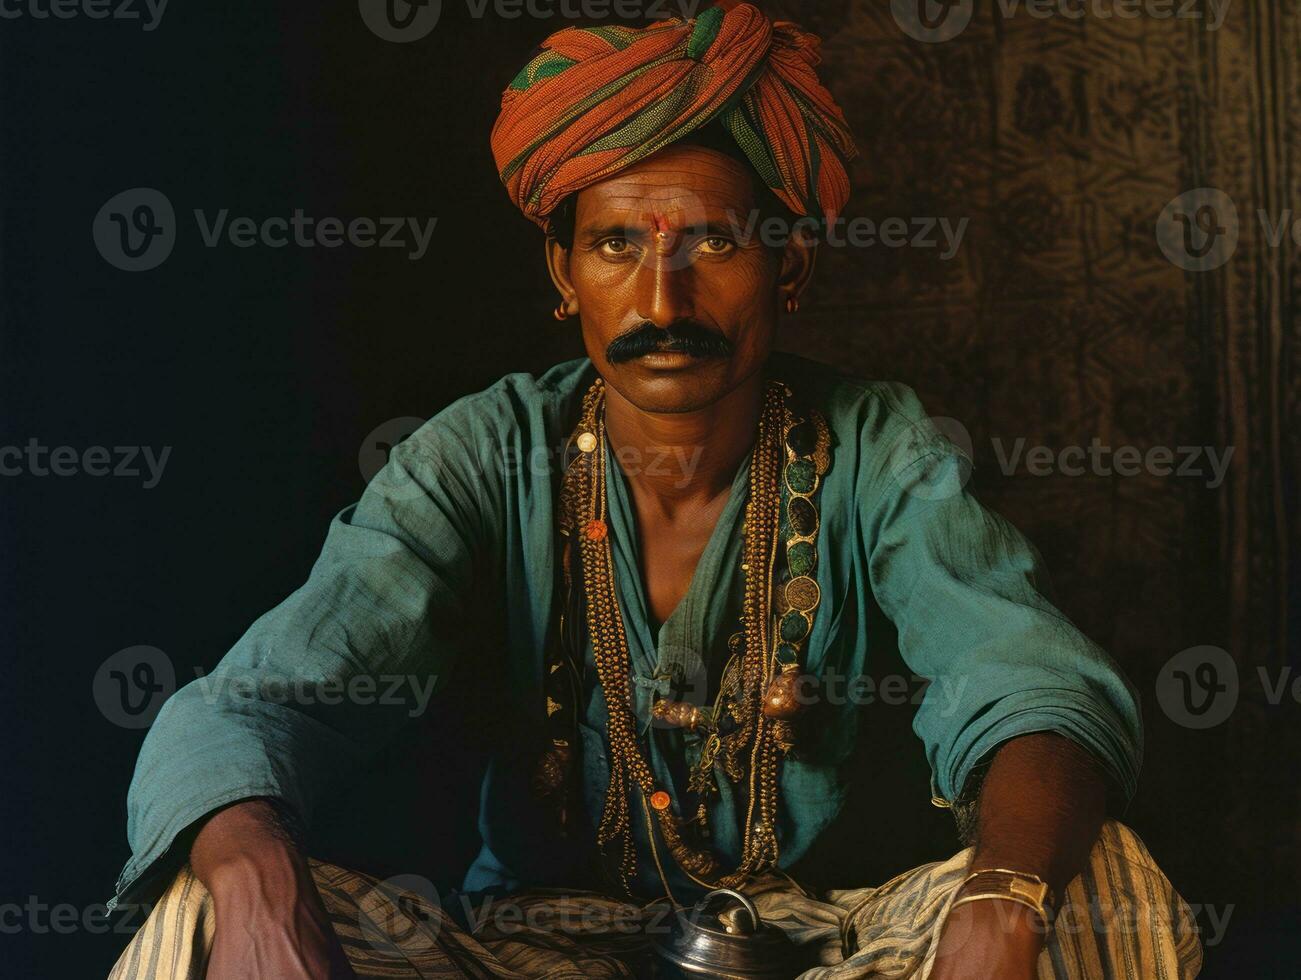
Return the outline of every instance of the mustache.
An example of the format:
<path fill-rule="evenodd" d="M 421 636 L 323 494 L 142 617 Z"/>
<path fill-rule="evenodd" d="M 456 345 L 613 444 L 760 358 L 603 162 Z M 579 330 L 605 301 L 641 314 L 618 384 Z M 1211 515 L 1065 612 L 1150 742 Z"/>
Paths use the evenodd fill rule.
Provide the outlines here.
<path fill-rule="evenodd" d="M 650 323 L 646 323 L 615 338 L 608 346 L 606 352 L 607 360 L 613 364 L 628 361 L 651 353 L 669 351 L 685 353 L 696 358 L 729 357 L 733 349 L 731 342 L 720 333 L 693 321 L 682 321 L 662 329 Z"/>

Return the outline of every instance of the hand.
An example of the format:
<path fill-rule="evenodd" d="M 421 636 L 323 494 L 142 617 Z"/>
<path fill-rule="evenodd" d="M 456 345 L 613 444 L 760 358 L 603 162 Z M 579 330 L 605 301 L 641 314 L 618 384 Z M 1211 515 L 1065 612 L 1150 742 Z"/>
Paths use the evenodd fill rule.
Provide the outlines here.
<path fill-rule="evenodd" d="M 938 950 L 929 980 L 1036 980 L 1037 962 L 1047 931 L 1034 911 L 1017 902 L 995 899 L 965 903 L 952 909 L 942 927 Z"/>
<path fill-rule="evenodd" d="M 218 812 L 201 830 L 191 851 L 192 868 L 211 894 L 214 904 L 215 934 L 207 971 L 209 980 L 355 980 L 355 976 L 334 933 L 305 859 L 283 831 L 269 802 L 250 799 Z"/>

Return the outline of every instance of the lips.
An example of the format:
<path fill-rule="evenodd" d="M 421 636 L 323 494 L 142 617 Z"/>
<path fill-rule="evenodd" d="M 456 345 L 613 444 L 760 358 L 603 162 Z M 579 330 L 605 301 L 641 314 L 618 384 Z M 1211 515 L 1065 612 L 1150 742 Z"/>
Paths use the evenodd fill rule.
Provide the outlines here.
<path fill-rule="evenodd" d="M 657 347 L 640 356 L 644 358 L 662 355 L 675 355 L 688 357 L 694 360 L 711 360 L 729 356 L 721 352 L 704 352 L 694 349 L 690 343 L 669 343 Z"/>

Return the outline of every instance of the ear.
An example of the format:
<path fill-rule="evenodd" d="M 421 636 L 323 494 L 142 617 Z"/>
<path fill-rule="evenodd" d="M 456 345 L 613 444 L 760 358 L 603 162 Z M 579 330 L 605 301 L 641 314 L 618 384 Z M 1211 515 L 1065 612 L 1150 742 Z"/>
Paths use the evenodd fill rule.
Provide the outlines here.
<path fill-rule="evenodd" d="M 783 305 L 788 297 L 799 297 L 804 291 L 813 274 L 818 248 L 818 240 L 809 219 L 801 218 L 795 222 L 793 232 L 789 235 L 781 257 L 781 266 L 776 285 L 779 305 Z"/>
<path fill-rule="evenodd" d="M 550 277 L 560 293 L 566 310 L 571 317 L 578 313 L 577 297 L 570 277 L 569 264 L 570 252 L 555 239 L 548 235 L 544 243 L 546 263 Z"/>

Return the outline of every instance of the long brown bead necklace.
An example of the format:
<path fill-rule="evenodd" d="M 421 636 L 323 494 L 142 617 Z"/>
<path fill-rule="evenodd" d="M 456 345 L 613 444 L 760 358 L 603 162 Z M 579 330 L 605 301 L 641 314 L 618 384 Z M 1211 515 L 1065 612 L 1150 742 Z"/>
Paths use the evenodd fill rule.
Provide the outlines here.
<path fill-rule="evenodd" d="M 817 412 L 796 414 L 789 405 L 790 390 L 780 381 L 767 382 L 752 458 L 744 522 L 742 631 L 732 637 L 732 654 L 714 710 L 669 700 L 657 701 L 652 711 L 660 722 L 708 733 L 700 759 L 690 774 L 689 789 L 699 800 L 695 821 L 682 821 L 674 814 L 670 793 L 659 787 L 640 745 L 630 689 L 630 656 L 615 585 L 606 496 L 605 386 L 598 377 L 584 396 L 580 421 L 571 436 L 559 507 L 564 575 L 561 633 L 570 638 L 551 652 L 547 668 L 547 714 L 552 742 L 535 772 L 535 793 L 558 800 L 563 821 L 566 817 L 566 788 L 572 785 L 575 677 L 573 616 L 584 616 L 607 712 L 610 753 L 609 785 L 597 834 L 598 847 L 614 864 L 623 889 L 630 894 L 636 863 L 631 816 L 633 787 L 638 791 L 654 858 L 659 865 L 651 814 L 669 851 L 687 876 L 708 887 L 735 887 L 778 862 L 779 848 L 776 832 L 779 762 L 794 743 L 795 723 L 803 707 L 795 696 L 803 665 L 803 649 L 820 598 L 814 578 L 818 516 L 813 504 L 819 480 L 829 464 L 829 436 L 825 422 Z M 708 834 L 707 802 L 716 791 L 715 758 L 731 780 L 748 784 L 741 863 L 726 875 L 708 847 L 686 840 L 682 827 L 696 822 L 698 833 Z M 581 574 L 584 603 L 573 603 L 573 571 Z M 785 555 L 778 555 L 782 529 L 786 530 Z M 779 566 L 783 581 L 773 593 Z"/>

